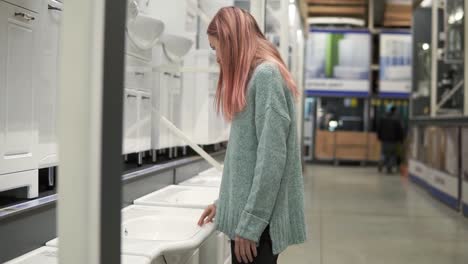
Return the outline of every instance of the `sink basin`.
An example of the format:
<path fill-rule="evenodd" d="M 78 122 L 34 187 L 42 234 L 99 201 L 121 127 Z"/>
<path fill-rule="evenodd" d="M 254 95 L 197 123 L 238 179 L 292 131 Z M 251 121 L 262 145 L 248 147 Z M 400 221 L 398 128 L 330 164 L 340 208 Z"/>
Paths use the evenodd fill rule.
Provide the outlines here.
<path fill-rule="evenodd" d="M 54 247 L 49 247 L 45 246 L 25 254 L 6 263 L 9 264 L 58 264 L 58 248 Z M 121 262 L 123 264 L 150 264 L 150 259 L 146 257 L 140 256 L 122 255 Z"/>
<path fill-rule="evenodd" d="M 199 173 L 198 175 L 201 176 L 220 177 L 222 177 L 222 173 L 224 172 L 217 170 L 219 169 L 213 168 L 211 168 L 209 169 Z"/>
<path fill-rule="evenodd" d="M 203 244 L 205 240 L 212 236 L 215 231 L 215 227 L 212 223 L 200 227 L 196 224 L 203 211 L 199 209 L 146 206 L 133 205 L 122 209 L 122 254 L 147 257 L 154 263 L 161 255 L 174 257 L 178 256 L 181 260 L 192 256 L 194 251 Z M 59 239 L 55 239 L 46 243 L 47 246 L 53 247 L 57 247 L 59 243 Z"/>
<path fill-rule="evenodd" d="M 138 3 L 135 1 L 137 0 L 131 0 L 128 2 L 127 9 L 127 21 L 131 21 L 134 20 L 140 11 L 139 10 Z"/>
<path fill-rule="evenodd" d="M 194 208 L 204 209 L 207 206 L 211 204 L 218 198 L 219 194 L 219 188 L 194 186 L 171 185 L 162 189 L 142 197 L 134 201 L 134 204 L 140 205 L 163 206 L 173 207 Z"/>
<path fill-rule="evenodd" d="M 138 48 L 142 50 L 147 50 L 151 49 L 155 46 L 164 30 L 164 23 L 161 21 L 152 17 L 139 13 L 132 19 L 127 22 L 127 28 L 126 32 L 131 42 Z"/>
<path fill-rule="evenodd" d="M 127 238 L 149 240 L 176 241 L 187 240 L 192 238 L 200 231 L 200 227 L 194 224 L 195 220 L 196 219 L 177 216 L 171 218 L 163 216 L 155 217 L 157 216 L 148 216 L 132 219 L 127 221 L 122 224 L 122 237 Z M 164 227 L 170 227 L 175 225 L 176 223 L 179 227 L 175 230 L 172 228 L 161 228 Z"/>
<path fill-rule="evenodd" d="M 184 56 L 189 52 L 193 45 L 193 41 L 190 39 L 180 36 L 168 34 L 164 34 L 160 39 L 160 40 L 163 45 L 164 51 L 167 57 L 172 61 L 176 62 L 181 61 L 183 56 Z"/>
<path fill-rule="evenodd" d="M 196 176 L 190 179 L 180 183 L 179 185 L 184 186 L 198 186 L 213 187 L 220 188 L 221 182 L 221 177 L 219 176 L 204 176 L 200 175 L 202 176 Z"/>

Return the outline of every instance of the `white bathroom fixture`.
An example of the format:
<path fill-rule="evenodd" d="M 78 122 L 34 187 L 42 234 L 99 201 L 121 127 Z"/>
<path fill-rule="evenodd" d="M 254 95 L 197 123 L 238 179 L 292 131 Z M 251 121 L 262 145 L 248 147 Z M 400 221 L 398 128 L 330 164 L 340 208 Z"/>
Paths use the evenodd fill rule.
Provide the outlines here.
<path fill-rule="evenodd" d="M 130 20 L 127 24 L 127 33 L 130 40 L 136 47 L 143 50 L 147 50 L 153 48 L 156 44 L 164 30 L 164 23 L 161 21 L 147 15 L 142 14 L 138 13 L 134 19 Z"/>
<path fill-rule="evenodd" d="M 146 6 L 145 1 L 130 1 L 127 8 L 128 16 L 126 30 L 126 51 L 125 86 L 124 111 L 125 119 L 123 143 L 123 154 L 138 153 L 138 164 L 142 165 L 143 152 L 151 150 L 152 116 L 152 98 L 153 100 L 152 88 L 154 76 L 151 65 L 153 57 L 152 52 L 165 28 L 164 22 L 146 13 L 142 7 Z"/>
<path fill-rule="evenodd" d="M 195 208 L 204 209 L 218 198 L 219 188 L 209 187 L 172 185 L 147 195 L 133 202 L 138 205 L 157 206 L 162 206 L 176 209 L 177 208 Z M 223 263 L 230 258 L 230 254 L 228 240 L 224 234 L 216 232 L 200 247 L 200 263 L 211 264 Z M 191 218 L 194 223 L 198 221 L 200 215 Z M 169 224 L 173 220 L 169 219 Z"/>
<path fill-rule="evenodd" d="M 134 1 L 130 1 L 127 7 L 127 13 L 128 15 L 126 29 L 126 52 L 127 54 L 144 60 L 150 62 L 152 58 L 151 50 L 157 43 L 165 28 L 165 24 L 155 16 L 147 15 L 140 6 L 145 4 Z"/>
<path fill-rule="evenodd" d="M 37 61 L 39 45 L 38 24 L 40 20 L 39 13 L 42 1 L 9 0 L 8 3 L 0 0 L 0 108 L 0 192 L 21 187 L 28 187 L 27 198 L 35 198 L 38 194 L 38 159 L 37 150 L 38 134 L 37 117 L 35 113 L 35 98 L 37 91 L 37 73 L 40 69 Z"/>
<path fill-rule="evenodd" d="M 169 34 L 164 34 L 160 39 L 164 49 L 165 54 L 170 61 L 175 62 L 180 62 L 185 55 L 189 52 L 193 45 L 193 40 L 181 36 Z"/>
<path fill-rule="evenodd" d="M 39 59 L 40 69 L 38 75 L 39 80 L 38 91 L 35 96 L 36 100 L 36 111 L 38 119 L 38 156 L 39 168 L 44 168 L 58 165 L 58 145 L 56 125 L 56 121 L 58 117 L 58 91 L 59 93 L 58 81 L 60 44 L 59 46 L 60 39 L 61 21 L 63 4 L 55 0 L 49 0 L 44 2 L 42 9 L 43 18 L 41 22 L 40 47 Z"/>
<path fill-rule="evenodd" d="M 156 73 L 155 74 L 153 89 L 153 95 L 156 100 L 153 100 L 153 108 L 158 111 L 160 115 L 166 118 L 178 128 L 180 128 L 182 123 L 181 117 L 185 109 L 182 104 L 182 77 L 181 68 L 183 56 L 189 51 L 193 44 L 193 41 L 187 38 L 173 35 L 164 35 L 160 38 L 161 42 L 153 50 L 153 62 Z M 169 149 L 169 157 L 177 157 L 177 151 L 176 147 L 181 147 L 186 145 L 184 142 L 172 134 L 167 128 L 160 125 L 160 117 L 153 115 L 152 144 L 154 150 Z"/>
<path fill-rule="evenodd" d="M 220 188 L 221 184 L 221 177 L 213 176 L 196 176 L 189 179 L 180 183 L 179 185 L 184 186 L 192 186 L 211 187 Z"/>
<path fill-rule="evenodd" d="M 182 130 L 192 136 L 193 141 L 201 145 L 207 145 L 214 144 L 226 141 L 226 135 L 229 129 L 221 114 L 216 111 L 216 102 L 215 98 L 219 76 L 219 68 L 216 62 L 216 57 L 212 50 L 193 50 L 184 58 L 184 67 L 185 71 L 183 77 L 182 107 L 187 110 L 182 111 Z"/>
<path fill-rule="evenodd" d="M 214 167 L 209 169 L 208 169 L 199 173 L 198 175 L 203 176 L 213 176 L 222 177 L 222 171 L 221 171 L 218 169 Z"/>
<path fill-rule="evenodd" d="M 133 153 L 137 152 L 138 146 L 138 100 L 138 92 L 133 90 L 125 89 L 124 96 L 124 117 L 123 124 L 124 122 L 123 137 L 123 153 L 126 154 Z"/>
<path fill-rule="evenodd" d="M 135 200 L 134 203 L 138 205 L 159 206 L 175 207 L 188 208 L 196 208 L 203 209 L 214 202 L 218 198 L 219 194 L 219 189 L 215 188 L 207 187 L 181 186 L 175 185 L 171 185 L 154 192 Z"/>
<path fill-rule="evenodd" d="M 206 240 L 213 235 L 215 228 L 212 223 L 199 227 L 197 222 L 203 210 L 198 209 L 144 206 L 133 205 L 122 209 L 122 254 L 141 256 L 149 258 L 152 264 L 164 264 L 166 260 L 167 263 L 182 264 L 199 264 L 199 255 L 198 248 L 203 246 Z M 57 247 L 59 242 L 57 238 L 47 243 L 48 246 Z"/>
<path fill-rule="evenodd" d="M 222 179 L 222 171 L 214 167 L 212 168 L 199 173 L 198 175 L 180 183 L 179 185 L 186 186 L 194 186 L 215 187 L 220 188 L 221 183 Z"/>
<path fill-rule="evenodd" d="M 127 6 L 127 23 L 134 20 L 136 18 L 140 11 L 139 9 L 138 2 L 135 0 L 129 0 Z"/>
<path fill-rule="evenodd" d="M 58 248 L 45 246 L 37 249 L 5 263 L 6 264 L 58 264 Z M 123 255 L 121 257 L 121 264 L 149 264 L 151 263 L 149 258 L 141 256 Z"/>

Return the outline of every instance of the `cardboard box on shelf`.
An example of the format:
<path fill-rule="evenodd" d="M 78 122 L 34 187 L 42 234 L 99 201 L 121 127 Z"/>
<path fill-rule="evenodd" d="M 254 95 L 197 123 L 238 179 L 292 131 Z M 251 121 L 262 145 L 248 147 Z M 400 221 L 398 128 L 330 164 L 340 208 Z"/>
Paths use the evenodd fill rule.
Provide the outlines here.
<path fill-rule="evenodd" d="M 445 155 L 445 135 L 440 127 L 426 127 L 426 140 L 425 144 L 427 155 L 427 160 L 426 164 L 433 169 L 442 170 L 443 164 L 443 158 Z"/>
<path fill-rule="evenodd" d="M 338 160 L 366 161 L 367 159 L 367 155 L 368 151 L 366 145 L 360 146 L 351 146 L 337 145 L 336 148 L 335 158 Z"/>
<path fill-rule="evenodd" d="M 333 159 L 334 157 L 335 134 L 334 132 L 325 131 L 321 130 L 317 130 L 316 132 L 315 147 L 315 155 L 317 159 L 328 160 Z"/>
<path fill-rule="evenodd" d="M 367 144 L 367 132 L 360 132 L 342 131 L 338 131 L 340 132 L 336 132 L 336 144 L 339 145 L 353 145 L 353 146 L 357 145 L 362 146 L 366 146 Z"/>
<path fill-rule="evenodd" d="M 384 20 L 384 26 L 388 27 L 392 27 L 411 26 L 412 20 L 412 5 L 410 4 L 388 3 L 385 5 Z"/>
<path fill-rule="evenodd" d="M 443 167 L 444 171 L 445 171 L 451 175 L 455 176 L 459 176 L 459 161 L 460 153 L 459 149 L 460 143 L 459 139 L 460 131 L 458 127 L 447 127 L 443 128 L 444 138 L 444 142 L 440 145 L 444 148 L 440 150 L 442 150 L 444 155 L 442 156 L 441 160 Z"/>
<path fill-rule="evenodd" d="M 371 161 L 379 161 L 381 158 L 381 144 L 377 137 L 377 134 L 372 132 L 368 133 L 368 160 Z"/>

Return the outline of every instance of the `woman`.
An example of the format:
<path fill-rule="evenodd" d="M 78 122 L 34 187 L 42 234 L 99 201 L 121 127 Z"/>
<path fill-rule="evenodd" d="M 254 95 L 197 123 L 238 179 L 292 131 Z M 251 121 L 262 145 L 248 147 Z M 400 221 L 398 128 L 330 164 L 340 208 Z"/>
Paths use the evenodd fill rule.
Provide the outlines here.
<path fill-rule="evenodd" d="M 234 6 L 220 9 L 209 25 L 207 32 L 211 47 L 216 51 L 217 60 L 220 65 L 220 76 L 216 95 L 217 109 L 228 120 L 232 122 L 229 143 L 225 159 L 223 175 L 219 199 L 205 210 L 199 221 L 200 226 L 215 219 L 218 230 L 231 238 L 232 263 L 276 263 L 279 255 L 287 246 L 304 242 L 306 238 L 305 231 L 302 170 L 297 135 L 294 102 L 299 92 L 277 50 L 262 34 L 254 18 L 247 12 Z"/>

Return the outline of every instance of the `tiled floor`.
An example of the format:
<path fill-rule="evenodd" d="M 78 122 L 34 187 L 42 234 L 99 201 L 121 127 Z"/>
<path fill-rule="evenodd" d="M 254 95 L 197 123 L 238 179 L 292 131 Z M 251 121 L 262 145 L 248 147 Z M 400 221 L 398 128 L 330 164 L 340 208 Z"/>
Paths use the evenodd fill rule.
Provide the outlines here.
<path fill-rule="evenodd" d="M 306 207 L 309 240 L 306 244 L 290 247 L 280 257 L 280 264 L 430 264 L 468 264 L 468 219 L 463 219 L 458 213 L 436 201 L 427 193 L 404 178 L 394 175 L 378 174 L 375 168 L 321 166 L 313 165 L 307 167 L 305 175 Z"/>

